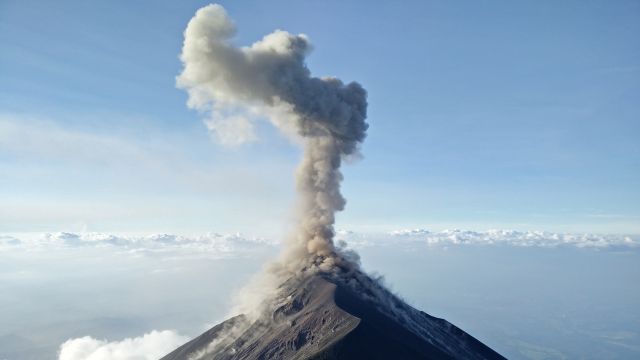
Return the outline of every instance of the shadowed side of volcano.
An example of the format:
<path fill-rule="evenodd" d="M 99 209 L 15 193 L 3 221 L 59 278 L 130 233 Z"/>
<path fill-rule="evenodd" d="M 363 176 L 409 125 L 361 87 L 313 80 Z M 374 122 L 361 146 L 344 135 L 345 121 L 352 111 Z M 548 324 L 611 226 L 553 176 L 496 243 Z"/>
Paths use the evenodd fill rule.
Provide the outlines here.
<path fill-rule="evenodd" d="M 434 317 L 411 307 L 394 296 L 391 296 L 396 315 L 381 309 L 379 303 L 365 300 L 351 288 L 347 286 L 338 286 L 334 295 L 335 304 L 348 313 L 361 319 L 357 327 L 329 348 L 320 351 L 313 359 L 498 359 L 505 358 L 473 337 L 445 320 Z M 403 313 L 407 316 L 398 316 L 397 313 Z"/>
<path fill-rule="evenodd" d="M 361 294 L 358 289 L 339 280 L 317 275 L 301 281 L 295 281 L 295 286 L 291 286 L 273 312 L 251 323 L 243 316 L 234 317 L 218 325 L 165 356 L 161 360 L 271 359 L 390 359 L 394 358 L 409 359 L 505 359 L 499 354 L 458 328 L 444 320 L 433 317 L 412 308 L 394 296 L 390 297 L 393 301 L 381 307 L 381 303 Z M 374 281 L 365 276 L 365 281 Z"/>

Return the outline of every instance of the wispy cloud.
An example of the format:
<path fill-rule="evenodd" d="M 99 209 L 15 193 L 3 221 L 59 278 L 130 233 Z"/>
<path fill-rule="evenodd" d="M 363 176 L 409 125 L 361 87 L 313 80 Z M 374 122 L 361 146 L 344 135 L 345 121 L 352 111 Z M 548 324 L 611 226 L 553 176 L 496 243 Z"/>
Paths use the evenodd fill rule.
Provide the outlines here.
<path fill-rule="evenodd" d="M 53 161 L 61 161 L 75 163 L 79 162 L 83 163 L 118 164 L 148 164 L 153 163 L 153 157 L 142 147 L 120 137 L 107 134 L 100 134 L 76 129 L 64 128 L 55 122 L 23 115 L 0 114 L 0 151 L 5 152 L 17 157 Z"/>
<path fill-rule="evenodd" d="M 256 158 L 250 167 L 236 159 L 243 154 L 230 154 L 226 157 L 220 157 L 204 135 L 200 142 L 182 133 L 156 129 L 143 120 L 131 120 L 132 125 L 123 130 L 120 124 L 123 120 L 114 120 L 111 127 L 109 119 L 90 120 L 91 125 L 83 124 L 76 116 L 68 119 L 50 119 L 28 115 L 0 114 L 0 198 L 0 231 L 50 231 L 60 228 L 80 230 L 79 224 L 98 225 L 104 228 L 132 231 L 153 231 L 155 222 L 173 225 L 162 231 L 181 231 L 184 223 L 202 225 L 211 223 L 211 217 L 219 218 L 218 223 L 227 224 L 240 221 L 275 228 L 276 219 L 286 217 L 283 213 L 291 194 L 281 174 L 290 172 L 290 168 L 284 161 L 268 157 Z M 231 209 L 235 206 L 244 208 L 242 217 Z"/>

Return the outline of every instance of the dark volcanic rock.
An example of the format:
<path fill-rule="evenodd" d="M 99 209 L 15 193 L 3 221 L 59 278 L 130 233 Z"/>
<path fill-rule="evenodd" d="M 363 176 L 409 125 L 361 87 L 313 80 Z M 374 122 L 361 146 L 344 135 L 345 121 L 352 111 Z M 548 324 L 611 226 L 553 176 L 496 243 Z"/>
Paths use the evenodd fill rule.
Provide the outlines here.
<path fill-rule="evenodd" d="M 315 359 L 319 360 L 348 359 L 505 359 L 497 353 L 460 329 L 444 320 L 436 318 L 410 307 L 362 273 L 346 281 L 342 278 L 321 275 L 317 275 L 301 280 L 291 280 L 283 285 L 285 293 L 282 300 L 271 314 L 251 323 L 243 316 L 234 317 L 216 326 L 165 356 L 160 360 L 280 359 Z"/>

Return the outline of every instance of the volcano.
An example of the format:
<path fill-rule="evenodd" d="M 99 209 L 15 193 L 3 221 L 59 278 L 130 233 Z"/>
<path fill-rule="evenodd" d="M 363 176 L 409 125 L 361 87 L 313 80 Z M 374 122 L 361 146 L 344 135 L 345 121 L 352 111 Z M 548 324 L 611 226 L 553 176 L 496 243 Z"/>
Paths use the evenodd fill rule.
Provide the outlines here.
<path fill-rule="evenodd" d="M 296 205 L 296 226 L 286 240 L 281 259 L 271 265 L 278 275 L 274 293 L 259 299 L 263 304 L 249 314 L 236 316 L 218 325 L 167 355 L 162 360 L 269 359 L 502 359 L 500 355 L 448 322 L 412 308 L 361 271 L 356 256 L 350 251 L 341 249 L 334 244 L 336 213 L 344 209 L 346 202 L 339 189 L 343 178 L 340 168 L 343 161 L 358 158 L 369 125 L 367 121 L 367 91 L 357 82 L 345 83 L 334 76 L 314 77 L 305 61 L 313 46 L 305 34 L 295 35 L 278 29 L 249 46 L 238 47 L 233 40 L 236 30 L 235 24 L 221 5 L 211 4 L 198 10 L 187 26 L 180 58 L 185 68 L 177 78 L 177 86 L 189 92 L 189 106 L 210 113 L 205 123 L 221 140 L 238 138 L 237 127 L 250 128 L 250 118 L 263 117 L 304 146 L 301 161 L 296 174 L 298 201 Z"/>
<path fill-rule="evenodd" d="M 470 335 L 445 320 L 431 316 L 408 305 L 377 282 L 358 270 L 350 275 L 341 274 L 319 273 L 289 279 L 280 286 L 278 299 L 256 319 L 251 320 L 247 315 L 239 315 L 219 324 L 165 356 L 160 360 L 281 359 L 445 359 L 505 359 L 502 356 Z"/>

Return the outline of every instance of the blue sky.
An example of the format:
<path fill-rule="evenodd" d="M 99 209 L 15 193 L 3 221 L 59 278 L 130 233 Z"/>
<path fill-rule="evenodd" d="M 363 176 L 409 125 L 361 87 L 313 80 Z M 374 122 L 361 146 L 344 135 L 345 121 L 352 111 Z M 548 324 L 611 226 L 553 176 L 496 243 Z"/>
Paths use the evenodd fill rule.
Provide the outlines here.
<path fill-rule="evenodd" d="M 338 227 L 362 230 L 385 230 L 408 227 L 484 229 L 503 228 L 580 232 L 640 233 L 640 111 L 637 106 L 640 83 L 640 4 L 636 1 L 461 2 L 435 1 L 416 2 L 302 1 L 221 1 L 239 28 L 237 44 L 248 45 L 275 29 L 308 34 L 315 47 L 308 64 L 315 76 L 331 75 L 360 82 L 369 91 L 369 135 L 363 147 L 364 159 L 346 167 L 344 189 L 348 202 L 346 211 L 338 216 Z M 175 88 L 175 76 L 182 70 L 178 57 L 186 23 L 205 2 L 3 1 L 0 9 L 0 232 L 61 231 L 164 232 L 238 231 L 275 237 L 287 229 L 293 197 L 293 172 L 301 152 L 266 123 L 260 128 L 260 142 L 232 150 L 214 144 L 196 112 L 186 109 L 186 93 Z"/>

